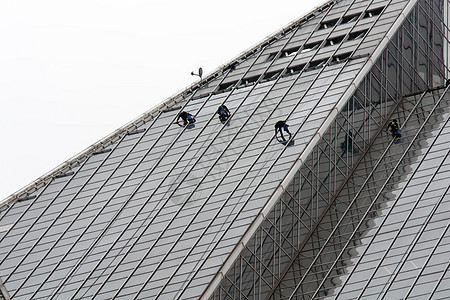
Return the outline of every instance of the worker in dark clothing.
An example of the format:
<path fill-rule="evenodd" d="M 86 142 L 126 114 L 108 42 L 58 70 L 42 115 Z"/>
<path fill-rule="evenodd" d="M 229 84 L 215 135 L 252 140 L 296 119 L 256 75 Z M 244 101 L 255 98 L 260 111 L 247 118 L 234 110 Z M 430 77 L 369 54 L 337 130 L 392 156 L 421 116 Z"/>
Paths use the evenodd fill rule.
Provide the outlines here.
<path fill-rule="evenodd" d="M 285 120 L 281 121 L 278 121 L 275 125 L 275 133 L 276 137 L 278 132 L 279 132 L 283 141 L 286 141 L 284 137 L 282 132 L 283 130 L 289 134 L 289 140 L 292 136 L 291 133 L 289 131 L 288 126 Z"/>
<path fill-rule="evenodd" d="M 227 107 L 223 104 L 218 107 L 217 113 L 219 116 L 220 121 L 223 122 L 227 121 L 231 114 Z"/>
<path fill-rule="evenodd" d="M 348 134 L 347 133 L 343 142 L 342 142 L 340 146 L 343 153 L 350 152 L 352 152 L 353 142 L 352 134 L 350 131 Z"/>
<path fill-rule="evenodd" d="M 394 119 L 389 123 L 388 128 L 390 131 L 394 139 L 395 138 L 400 138 L 401 136 L 401 131 L 396 119 Z"/>
<path fill-rule="evenodd" d="M 191 114 L 184 111 L 179 114 L 176 122 L 178 123 L 180 118 L 183 120 L 183 124 L 185 127 L 188 123 L 190 124 L 195 123 L 195 119 Z"/>

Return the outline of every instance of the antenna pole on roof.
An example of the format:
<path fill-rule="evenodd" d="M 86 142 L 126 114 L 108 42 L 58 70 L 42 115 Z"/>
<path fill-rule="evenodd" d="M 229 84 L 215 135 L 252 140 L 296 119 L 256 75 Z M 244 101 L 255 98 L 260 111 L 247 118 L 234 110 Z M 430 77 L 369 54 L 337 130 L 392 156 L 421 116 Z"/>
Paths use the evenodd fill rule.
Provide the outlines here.
<path fill-rule="evenodd" d="M 202 79 L 203 71 L 201 67 L 200 67 L 198 71 L 198 74 L 195 74 L 192 70 L 191 75 L 194 76 L 199 76 L 201 81 Z"/>

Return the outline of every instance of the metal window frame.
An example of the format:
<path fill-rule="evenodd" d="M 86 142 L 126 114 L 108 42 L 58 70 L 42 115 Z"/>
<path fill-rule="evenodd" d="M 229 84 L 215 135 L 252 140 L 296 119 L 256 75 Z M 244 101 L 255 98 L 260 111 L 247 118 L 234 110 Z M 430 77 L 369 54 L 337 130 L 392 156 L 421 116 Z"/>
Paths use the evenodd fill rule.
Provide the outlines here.
<path fill-rule="evenodd" d="M 157 191 L 160 185 L 164 182 L 167 177 L 172 171 L 175 168 L 176 164 L 174 164 L 171 169 L 171 170 L 167 172 L 165 177 L 160 182 L 156 188 L 154 190 L 152 194 L 149 198 L 150 199 L 153 194 Z M 198 133 L 196 137 L 185 150 L 182 156 L 187 153 L 190 147 L 194 144 L 196 140 L 207 126 L 208 125 L 205 125 L 202 130 Z M 114 245 L 132 222 L 133 222 L 134 218 L 127 224 L 129 224 L 122 232 L 122 233 L 116 240 L 113 244 Z M 231 96 L 233 91 L 237 88 L 238 84 L 236 84 L 232 89 L 232 90 L 226 98 L 227 99 Z M 251 93 L 256 86 L 254 86 L 249 92 L 245 98 L 241 101 L 243 103 Z M 245 76 L 248 72 L 250 68 L 241 76 L 241 79 L 237 82 L 240 82 Z M 198 109 L 198 111 L 202 110 L 200 109 L 209 101 L 204 101 L 202 106 Z M 104 282 L 97 291 L 96 293 L 98 293 L 103 285 L 107 282 L 105 280 Z M 224 76 L 218 86 L 226 79 L 226 76 Z M 214 117 L 215 116 L 212 116 L 207 123 L 208 124 L 211 122 Z M 138 240 L 137 238 L 134 244 L 129 248 L 132 249 L 135 244 L 136 244 Z M 153 222 L 149 222 L 146 227 L 147 228 Z M 167 153 L 171 147 L 168 147 L 165 153 Z M 113 248 L 111 247 L 106 253 L 105 251 L 105 255 Z M 111 274 L 115 271 L 111 272 L 108 278 L 113 275 Z M 158 213 L 152 218 L 153 220 L 158 214 Z M 118 263 L 114 269 L 116 269 L 119 265 Z M 260 51 L 259 56 L 264 52 Z M 165 155 L 162 155 L 161 157 L 161 161 L 162 159 Z M 117 290 L 119 292 L 122 288 L 122 287 Z M 164 205 L 159 208 L 161 209 L 165 206 Z M 253 63 L 255 63 L 257 59 L 255 59 Z M 262 76 L 262 74 L 259 78 L 259 81 Z M 96 269 L 95 267 L 91 273 Z M 84 280 L 86 281 L 89 276 Z M 181 132 L 177 138 L 181 135 Z M 98 265 L 99 265 L 101 261 L 99 261 Z M 224 124 L 222 127 L 226 126 Z M 210 148 L 208 146 L 206 149 Z M 144 230 L 142 233 L 146 232 Z M 145 205 L 141 207 L 143 208 Z M 226 101 L 225 99 L 224 104 Z M 216 137 L 218 134 L 217 132 Z M 210 146 L 212 143 L 211 141 Z M 125 256 L 124 254 L 123 259 Z M 171 219 L 174 220 L 174 218 Z M 136 216 L 138 215 L 137 213 Z M 82 284 L 80 287 L 81 288 Z"/>
<path fill-rule="evenodd" d="M 339 224 L 347 215 L 347 213 L 355 202 L 359 194 L 363 189 L 367 182 L 368 183 L 372 173 L 376 170 L 378 165 L 387 153 L 389 148 L 393 143 L 392 140 L 389 145 L 384 152 L 377 161 L 375 167 L 371 167 L 373 171 L 367 177 L 364 183 L 356 195 L 353 197 L 352 204 L 350 204 L 334 229 L 333 232 L 337 230 Z M 321 283 L 313 296 L 313 298 L 316 296 L 320 289 L 323 285 L 330 274 L 335 267 L 339 259 L 347 249 L 348 246 L 352 240 L 353 236 L 356 234 L 356 230 L 354 230 L 351 237 L 350 237 L 345 245 L 335 260 L 332 266 L 328 268 L 328 272 L 323 278 Z M 319 252 L 315 254 L 315 259 L 320 256 L 320 252 L 325 248 L 330 238 L 335 235 L 332 233 L 324 244 Z M 371 210 L 369 207 L 356 228 L 360 228 L 361 224 L 365 222 L 365 218 Z M 377 195 L 374 199 L 370 207 L 372 207 L 384 188 L 378 189 L 379 191 Z M 313 262 L 307 272 L 304 273 L 302 280 L 306 277 L 314 262 Z M 394 174 L 401 160 L 401 158 L 398 163 L 396 168 L 392 171 L 390 177 Z M 409 146 L 412 145 L 415 139 L 414 138 Z M 415 109 L 411 111 L 411 115 L 414 113 Z M 291 298 L 294 296 L 295 292 L 291 294 Z M 301 282 L 300 281 L 296 287 L 300 286 Z M 341 285 L 345 287 L 345 284 Z M 374 237 L 377 235 L 375 233 Z M 338 293 L 337 297 L 340 295 Z M 426 122 L 423 123 L 426 124 Z"/>
<path fill-rule="evenodd" d="M 358 298 L 359 299 L 362 297 L 364 292 L 375 275 L 376 271 L 378 271 L 385 258 L 386 258 L 393 245 L 399 236 L 406 223 L 414 212 L 414 208 L 419 204 L 419 202 L 429 186 L 440 168 L 440 166 L 431 177 L 414 204 L 412 209 L 409 212 L 401 227 L 396 233 L 394 238 L 390 242 L 382 257 L 378 261 L 377 265 L 371 275 L 368 279 Z M 394 277 L 390 276 L 391 280 L 387 288 L 383 288 L 381 296 L 383 300 L 385 296 L 386 289 L 389 289 L 393 281 L 399 273 L 395 273 Z M 379 226 L 381 228 L 395 205 L 392 205 L 388 213 Z M 427 122 L 429 118 L 428 116 L 426 120 L 423 124 L 418 132 L 415 137 L 416 138 Z M 433 141 L 431 145 L 427 150 L 427 154 L 439 136 L 437 135 Z M 449 151 L 442 161 L 444 161 L 449 154 Z M 397 198 L 400 198 L 404 191 L 403 189 L 402 192 Z M 424 161 L 426 156 L 425 155 L 420 164 Z M 435 109 L 428 115 L 431 116 Z M 408 182 L 410 182 L 413 177 L 412 175 Z M 442 99 L 445 95 L 443 93 Z M 415 139 L 410 143 L 412 144 Z M 394 269 L 393 273 L 396 271 Z M 439 104 L 440 102 L 436 103 Z"/>
<path fill-rule="evenodd" d="M 357 46 L 354 51 L 355 51 L 359 48 Z M 223 273 L 225 272 L 221 272 L 219 273 Z M 239 246 L 241 244 L 240 242 Z M 374 23 L 375 25 L 375 22 Z M 360 43 L 361 45 L 361 42 Z M 337 49 L 336 50 L 337 52 Z"/>
<path fill-rule="evenodd" d="M 316 188 L 320 185 L 317 183 L 313 184 L 312 182 L 311 184 L 311 188 L 312 186 L 311 192 L 313 192 L 313 189 L 317 191 L 316 192 L 315 194 L 318 194 L 319 192 L 318 188 Z M 260 77 L 262 76 L 266 73 L 264 73 L 259 77 L 258 82 L 264 77 Z M 347 122 L 347 126 L 345 127 L 348 127 L 353 126 L 349 123 L 351 122 Z M 320 155 L 320 151 L 319 151 L 315 154 Z M 186 101 L 185 105 L 188 105 L 188 102 L 190 101 Z M 282 234 L 279 235 L 281 241 L 282 235 Z M 275 225 L 272 227 L 276 228 L 276 224 L 272 224 Z M 166 174 L 170 174 L 172 172 L 170 171 Z M 320 182 L 320 178 L 316 176 L 318 179 Z M 102 233 L 99 237 L 100 238 L 102 237 Z M 248 71 L 251 69 L 249 68 L 246 70 Z M 109 227 L 108 225 L 107 229 L 104 230 L 110 229 L 109 228 Z M 88 251 L 85 253 L 87 254 L 90 252 Z M 141 287 L 144 288 L 145 284 Z M 201 135 L 199 133 L 197 137 Z M 285 241 L 286 239 L 287 241 L 287 239 L 283 237 Z M 261 51 L 260 54 L 261 56 L 261 53 L 264 51 Z M 170 150 L 168 150 L 164 153 L 168 153 L 166 152 Z M 336 153 L 333 154 L 336 156 Z M 191 100 L 193 96 L 194 95 L 192 95 Z M 389 81 L 388 79 L 385 80 Z M 163 179 L 164 180 L 160 182 L 162 182 L 165 180 Z M 105 184 L 107 181 L 106 179 Z M 159 291 L 161 292 L 164 290 Z M 245 297 L 244 295 L 241 296 Z M 364 106 L 363 106 L 364 108 L 366 107 Z M 217 136 L 218 135 L 214 136 L 217 137 Z M 43 192 L 42 190 L 41 194 Z M 111 275 L 113 273 L 112 271 Z M 256 63 L 256 58 L 255 61 Z M 414 67 L 413 69 L 415 70 Z M 231 92 L 230 95 L 232 94 Z M 192 144 L 191 142 L 191 144 L 190 147 Z M 262 179 L 261 182 L 263 181 Z M 48 184 L 50 183 L 49 181 Z M 281 210 L 281 205 L 280 208 Z M 300 205 L 299 208 L 300 210 Z M 269 93 L 268 91 L 267 93 Z M 331 149 L 331 147 L 329 148 Z M 331 154 L 331 150 L 330 151 Z M 166 176 L 165 178 L 167 178 Z M 307 178 L 306 176 L 305 178 Z M 193 191 L 192 193 L 194 193 Z M 261 247 L 260 249 L 262 249 Z M 257 257 L 256 255 L 255 257 Z M 259 273 L 261 273 L 260 271 Z M 192 278 L 194 278 L 193 276 Z M 278 161 L 278 158 L 277 159 Z M 255 162 L 256 164 L 256 161 Z M 261 282 L 260 283 L 261 285 Z"/>
<path fill-rule="evenodd" d="M 128 157 L 150 130 L 164 111 L 160 111 L 157 116 L 153 118 L 152 123 L 148 126 L 140 137 L 135 141 L 133 145 L 117 164 L 111 173 L 103 182 L 96 192 L 72 221 L 69 225 L 69 229 L 78 218 L 84 210 L 91 202 L 99 192 L 106 184 L 112 176 L 120 167 L 124 163 Z M 126 179 L 122 181 L 119 188 L 117 188 L 115 193 L 107 200 L 94 219 L 90 221 L 89 225 L 93 223 L 107 205 L 113 198 L 115 194 L 119 191 L 120 187 L 124 185 L 127 180 L 134 172 L 130 172 Z M 153 144 L 146 152 L 135 166 L 133 170 L 136 170 L 157 143 L 163 136 L 163 133 L 168 129 L 170 125 L 167 125 L 166 130 L 164 130 L 154 142 Z M 110 155 L 115 151 L 111 151 L 109 155 L 104 160 L 92 174 L 86 182 L 72 198 L 72 201 L 79 194 L 89 181 L 97 172 Z M 76 241 L 59 261 L 58 266 L 70 252 L 82 236 L 82 234 L 78 236 Z M 121 142 L 127 136 L 128 132 L 126 134 L 122 135 L 121 140 L 115 145 L 114 149 L 118 148 Z M 44 281 L 44 283 L 47 281 L 56 269 L 55 267 L 52 272 L 50 272 Z M 79 264 L 77 262 L 69 273 L 69 275 L 73 273 Z M 90 252 L 90 249 L 95 245 L 95 241 L 84 254 L 83 256 Z M 64 234 L 63 234 L 55 241 L 54 246 L 61 239 Z M 59 288 L 63 285 L 66 280 L 70 277 L 66 276 Z M 39 288 L 34 292 L 33 296 L 39 291 L 42 286 L 42 283 Z M 188 101 L 187 101 L 181 109 L 182 109 L 187 105 Z M 47 254 L 51 252 L 52 247 L 48 250 Z M 86 226 L 84 232 L 90 227 Z M 64 208 L 61 213 L 65 212 Z"/>
<path fill-rule="evenodd" d="M 399 159 L 397 164 L 393 171 L 391 173 L 390 177 L 394 176 L 395 171 L 400 165 L 401 162 L 405 156 L 407 152 L 406 150 L 402 155 L 401 159 Z M 422 125 L 420 130 L 418 130 L 408 147 L 408 149 L 412 147 L 412 144 L 417 137 L 420 132 L 423 128 L 427 121 L 425 121 Z M 377 235 L 382 225 L 385 221 L 386 217 L 385 217 L 382 222 L 379 226 L 378 230 L 373 234 L 369 244 L 371 244 Z M 348 275 L 346 280 L 342 285 L 343 287 L 347 283 L 349 279 L 352 275 L 355 270 L 355 267 Z M 354 264 L 357 265 L 360 263 L 361 259 L 365 254 L 367 250 L 367 247 L 361 254 L 359 260 Z M 391 207 L 389 211 L 385 216 L 389 216 L 390 212 L 395 206 L 395 202 Z M 364 220 L 370 210 L 370 208 L 364 215 L 361 220 Z M 376 198 L 375 199 L 379 197 L 383 188 L 381 188 L 377 194 Z M 339 297 L 339 296 L 342 291 L 342 288 L 337 294 L 336 296 Z M 447 93 L 448 89 L 448 87 L 443 94 Z M 374 200 L 371 205 L 372 207 L 375 203 L 375 202 Z M 362 223 L 360 220 L 360 224 L 358 224 L 358 228 Z M 432 115 L 432 113 L 430 113 L 428 117 Z M 425 93 L 422 95 L 425 96 Z M 435 107 L 437 107 L 436 104 Z M 396 198 L 399 199 L 399 197 Z M 383 156 L 385 155 L 384 153 Z M 412 176 L 410 179 L 411 180 Z"/>
<path fill-rule="evenodd" d="M 168 98 L 162 103 L 142 114 L 142 115 L 123 126 L 86 149 L 77 154 L 68 160 L 8 197 L 0 202 L 0 209 L 7 207 L 17 201 L 21 196 L 29 194 L 40 189 L 49 180 L 51 180 L 54 174 L 63 173 L 69 170 L 74 166 L 78 165 L 86 159 L 90 157 L 95 151 L 101 150 L 115 142 L 124 134 L 137 128 L 149 121 L 153 119 L 154 116 L 168 108 L 172 107 L 180 102 L 184 101 L 184 97 L 197 91 L 199 88 L 228 71 L 230 67 L 259 51 L 285 35 L 298 26 L 306 22 L 322 11 L 328 8 L 338 0 L 332 0 L 321 5 L 313 9 L 304 15 L 293 21 L 286 26 L 267 38 L 258 43 L 229 61 L 209 74 L 200 82 L 195 82 L 188 87 Z"/>
<path fill-rule="evenodd" d="M 115 213 L 113 217 L 108 221 L 108 225 L 104 226 L 101 232 L 94 241 L 73 266 L 69 273 L 59 285 L 57 289 L 52 292 L 51 299 L 55 296 L 64 285 L 70 277 L 76 270 L 79 265 L 87 256 L 101 238 L 106 231 L 109 230 L 110 226 L 120 214 L 145 181 L 145 180 L 156 168 L 164 157 L 164 155 L 171 147 L 181 135 L 188 126 L 187 124 L 166 149 L 161 157 L 155 163 L 150 170 L 133 191 L 127 199 Z M 141 164 L 161 139 L 163 138 L 164 134 L 175 121 L 178 114 L 174 116 L 172 120 L 154 141 L 152 145 L 145 153 L 134 167 L 132 173 L 131 171 L 105 203 L 100 211 L 94 219 L 89 223 L 92 224 L 107 205 L 114 197 L 118 193 L 120 189 L 134 173 L 134 172 Z M 150 130 L 151 126 L 149 126 L 145 132 L 123 158 L 114 171 L 104 182 L 104 186 L 114 173 L 132 152 L 139 142 L 146 134 Z M 81 233 L 75 243 L 73 243 L 71 248 L 66 253 L 59 263 L 62 263 L 63 259 L 70 253 L 70 251 L 83 235 Z M 179 110 L 182 111 L 187 106 L 194 96 L 195 91 Z M 158 118 L 155 117 L 151 125 L 155 124 Z M 86 225 L 84 232 L 90 227 Z M 159 112 L 158 117 L 162 115 L 163 112 Z M 50 273 L 44 282 L 50 278 Z M 90 277 L 88 277 L 82 282 L 84 282 Z M 95 197 L 96 193 L 91 199 L 91 200 Z"/>
<path fill-rule="evenodd" d="M 83 189 L 97 173 L 103 165 L 114 152 L 115 151 L 109 151 L 108 154 L 101 162 L 91 174 L 86 181 L 78 190 L 67 203 L 65 207 L 60 212 L 57 217 L 55 217 L 51 223 L 35 242 L 32 247 L 28 250 L 27 254 L 23 256 L 20 262 L 16 266 L 14 270 L 16 270 L 22 263 L 31 253 L 38 244 L 40 240 L 44 238 L 46 234 L 50 229 L 58 220 L 61 215 L 66 211 L 66 209 Z M 23 286 L 44 260 L 50 253 L 55 245 L 61 240 L 65 232 L 62 232 L 60 236 L 55 240 L 52 247 L 49 247 L 46 253 L 33 268 L 31 272 L 27 275 L 27 279 L 22 282 L 16 290 L 12 296 L 13 297 Z M 87 206 L 97 194 L 100 189 L 97 190 L 97 191 L 91 198 L 83 208 L 77 215 L 69 224 L 67 228 L 70 228 L 77 218 L 84 210 Z M 47 210 L 51 205 L 64 190 L 62 188 L 59 192 L 47 206 Z M 83 166 L 89 160 L 86 160 L 73 176 L 72 175 L 71 179 L 75 178 L 76 174 L 81 171 Z M 120 141 L 115 144 L 114 149 L 115 149 L 119 146 L 121 141 L 127 136 L 123 135 L 120 140 Z M 44 282 L 52 275 L 55 270 L 55 267 L 47 276 Z M 35 220 L 34 224 L 36 224 L 41 216 L 42 217 L 46 210 Z M 37 290 L 33 293 L 33 296 L 39 291 L 42 286 L 42 283 Z M 33 226 L 29 226 L 26 232 L 23 236 L 30 231 Z M 111 173 L 111 174 L 103 184 L 104 185 L 114 172 Z M 120 167 L 120 162 L 116 168 L 116 169 Z M 68 180 L 66 187 L 70 182 Z M 127 158 L 125 157 L 122 161 L 123 161 Z M 15 272 L 13 271 L 10 275 L 11 275 Z M 66 256 L 68 253 L 66 251 Z M 60 260 L 59 265 L 62 260 Z M 72 244 L 75 245 L 76 243 Z"/>
<path fill-rule="evenodd" d="M 393 273 L 394 273 L 388 283 L 387 287 L 383 288 L 383 293 L 381 299 L 384 299 L 392 284 L 400 273 L 408 258 L 411 253 L 412 249 L 414 248 L 424 232 L 426 227 L 429 223 L 432 217 L 443 200 L 445 196 L 450 189 L 449 185 L 446 190 L 442 196 L 439 200 L 434 206 L 432 210 L 427 217 L 424 223 L 420 228 L 419 232 L 417 233 L 412 242 L 409 246 L 408 252 L 403 255 L 401 262 L 401 264 L 397 266 Z M 436 242 L 432 250 L 429 254 L 426 260 L 418 274 L 416 275 L 415 279 L 408 290 L 407 294 L 405 295 L 405 299 L 407 299 L 412 291 L 417 282 L 438 246 L 445 235 L 450 226 L 449 222 L 439 238 Z M 429 185 L 428 183 L 427 186 L 423 191 L 420 197 L 415 204 L 416 207 Z M 433 175 L 433 179 L 435 176 L 442 164 L 441 164 L 438 169 Z M 449 155 L 450 151 L 448 151 L 446 156 L 443 161 Z M 408 217 L 409 218 L 412 213 L 412 210 Z M 405 219 L 404 223 L 405 225 L 406 221 Z M 434 293 L 430 293 L 430 297 L 431 295 Z M 446 126 L 444 124 L 443 128 Z"/>

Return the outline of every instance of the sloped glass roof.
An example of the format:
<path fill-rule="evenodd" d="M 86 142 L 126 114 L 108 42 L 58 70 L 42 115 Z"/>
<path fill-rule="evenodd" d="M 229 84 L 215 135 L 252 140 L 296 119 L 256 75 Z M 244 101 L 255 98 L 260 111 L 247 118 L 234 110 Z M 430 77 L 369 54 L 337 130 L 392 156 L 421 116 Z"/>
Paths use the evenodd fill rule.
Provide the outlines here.
<path fill-rule="evenodd" d="M 352 269 L 343 281 L 344 285 L 340 294 L 342 298 L 347 298 L 356 292 L 364 297 L 376 294 L 386 299 L 432 297 L 440 300 L 448 296 L 449 287 L 445 284 L 450 278 L 448 272 L 449 263 L 448 256 L 450 237 L 448 230 L 450 226 L 448 208 L 450 201 L 449 189 L 450 185 L 450 161 L 448 144 L 450 131 L 449 113 L 450 91 L 443 95 L 442 91 L 435 93 L 427 93 L 421 101 L 420 111 L 415 111 L 408 123 L 403 126 L 403 135 L 401 143 L 393 144 L 387 155 L 393 156 L 397 153 L 402 153 L 402 160 L 398 170 L 386 182 L 384 205 L 376 218 L 372 219 L 370 229 L 365 233 L 360 246 L 355 248 L 355 255 L 351 259 Z M 360 278 L 365 278 L 363 283 Z"/>
<path fill-rule="evenodd" d="M 448 163 L 449 153 L 448 146 L 450 93 L 447 88 L 419 94 L 404 99 L 392 116 L 401 120 L 402 138 L 392 139 L 391 133 L 386 130 L 381 131 L 361 160 L 335 200 L 330 206 L 323 220 L 306 243 L 284 274 L 270 299 L 309 299 L 314 298 L 333 299 L 384 298 L 388 299 L 423 298 L 444 299 L 449 289 L 445 284 L 448 279 L 448 216 L 447 203 L 450 184 Z"/>
<path fill-rule="evenodd" d="M 318 129 L 329 124 L 333 111 L 354 92 L 356 79 L 362 77 L 373 62 L 369 59 L 406 6 L 414 1 L 345 1 L 327 3 L 207 78 L 197 86 L 187 90 L 140 120 L 133 130 L 120 131 L 107 141 L 63 172 L 49 176 L 37 187 L 4 206 L 0 216 L 0 277 L 13 299 L 44 298 L 142 298 L 199 298 L 245 234 L 249 233 L 259 214 L 266 206 L 274 191 L 289 173 L 301 155 L 316 141 Z M 274 137 L 274 124 L 280 120 L 287 120 L 294 138 L 287 143 L 281 143 Z M 176 118 L 182 110 L 195 115 L 196 123 L 186 126 L 177 125 Z M 231 117 L 225 124 L 219 121 L 215 111 L 222 102 L 231 110 Z"/>

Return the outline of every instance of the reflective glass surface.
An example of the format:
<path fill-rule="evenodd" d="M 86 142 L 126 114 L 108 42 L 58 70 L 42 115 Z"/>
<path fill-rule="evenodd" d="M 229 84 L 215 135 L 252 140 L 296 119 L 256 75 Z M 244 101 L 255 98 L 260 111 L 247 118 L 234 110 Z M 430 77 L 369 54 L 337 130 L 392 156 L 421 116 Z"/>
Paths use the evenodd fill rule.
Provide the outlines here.
<path fill-rule="evenodd" d="M 12 299 L 198 299 L 201 295 L 215 298 L 304 297 L 371 295 L 381 288 L 387 300 L 405 291 L 416 297 L 424 286 L 437 295 L 443 291 L 436 283 L 448 280 L 443 271 L 448 238 L 446 234 L 448 200 L 442 190 L 448 183 L 449 161 L 441 155 L 446 152 L 448 105 L 448 96 L 442 97 L 443 90 L 420 92 L 443 85 L 443 59 L 444 43 L 440 0 L 420 1 L 400 26 L 385 49 L 376 49 L 410 0 L 345 0 L 330 2 L 258 46 L 197 86 L 192 87 L 139 121 L 132 129 L 119 133 L 101 148 L 80 159 L 63 173 L 50 175 L 38 188 L 27 190 L 27 196 L 0 208 L 0 278 Z M 404 131 L 402 143 L 393 143 L 385 129 L 387 118 L 396 115 Z M 273 125 L 286 119 L 290 133 L 283 131 L 285 142 Z M 178 117 L 183 110 L 192 114 L 197 121 L 186 125 Z M 230 112 L 229 120 L 220 120 L 216 111 L 224 103 Z M 258 226 L 253 226 L 263 208 L 269 211 Z M 282 182 L 283 194 L 269 203 Z M 238 252 L 243 236 L 249 241 Z M 373 64 L 370 71 L 363 67 Z"/>

